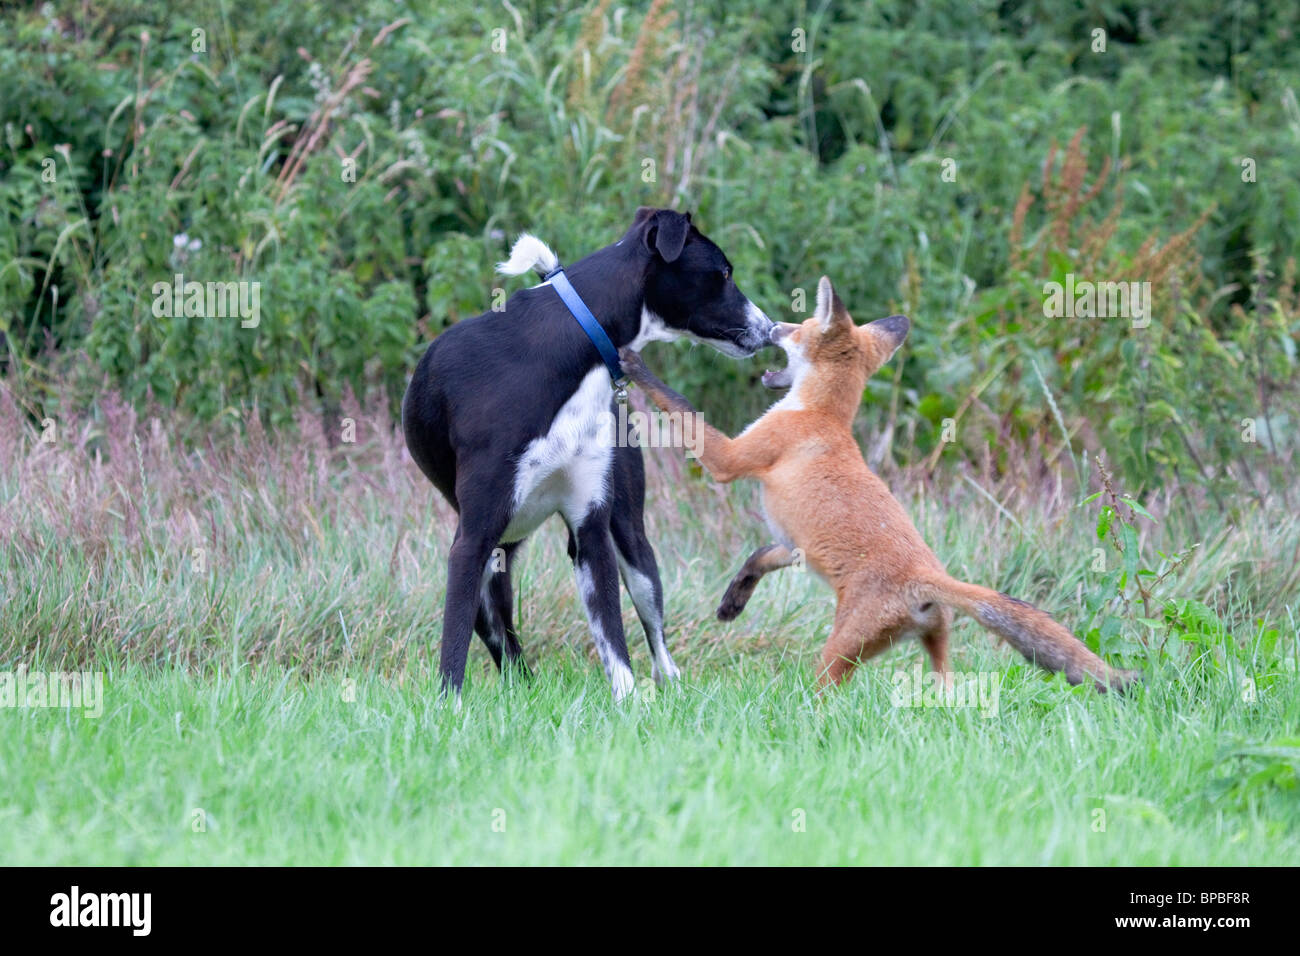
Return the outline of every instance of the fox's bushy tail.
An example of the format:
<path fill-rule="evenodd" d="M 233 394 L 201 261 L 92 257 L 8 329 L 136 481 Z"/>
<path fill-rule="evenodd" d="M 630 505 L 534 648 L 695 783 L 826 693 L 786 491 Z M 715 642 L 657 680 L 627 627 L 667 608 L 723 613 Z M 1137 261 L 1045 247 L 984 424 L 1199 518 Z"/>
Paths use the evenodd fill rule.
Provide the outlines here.
<path fill-rule="evenodd" d="M 1122 690 L 1141 676 L 1138 672 L 1113 668 L 1091 651 L 1068 630 L 1046 613 L 1028 603 L 991 589 L 957 580 L 946 574 L 933 576 L 922 588 L 939 603 L 965 612 L 989 630 L 999 635 L 1031 662 L 1052 671 L 1064 672 L 1071 685 L 1091 680 L 1100 692 L 1110 689 Z"/>

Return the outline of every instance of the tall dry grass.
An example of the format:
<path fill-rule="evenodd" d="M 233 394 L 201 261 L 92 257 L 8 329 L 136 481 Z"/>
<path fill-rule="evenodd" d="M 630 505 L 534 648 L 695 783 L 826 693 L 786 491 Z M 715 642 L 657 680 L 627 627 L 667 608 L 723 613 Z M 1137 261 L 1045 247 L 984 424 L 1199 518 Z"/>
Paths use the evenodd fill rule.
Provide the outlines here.
<path fill-rule="evenodd" d="M 338 421 L 300 414 L 294 426 L 267 431 L 254 408 L 224 428 L 204 428 L 156 407 L 140 413 L 107 390 L 93 408 L 42 428 L 10 387 L 0 385 L 0 669 L 23 661 L 50 667 L 126 661 L 203 670 L 269 666 L 301 669 L 359 665 L 389 676 L 424 670 L 435 663 L 447 551 L 457 518 L 414 465 L 383 399 L 362 403 L 349 398 Z M 809 575 L 776 576 L 739 622 L 721 626 L 712 614 L 729 576 L 766 535 L 754 487 L 714 485 L 675 450 L 648 450 L 647 524 L 665 580 L 670 641 L 676 654 L 697 666 L 723 665 L 738 655 L 812 655 L 824 638 L 833 605 L 829 594 Z M 999 468 L 883 471 L 940 557 L 958 574 L 1048 606 L 1082 632 L 1087 628 L 1095 513 L 1077 505 L 1072 481 L 1022 449 Z M 1142 527 L 1142 552 L 1159 568 L 1157 555 L 1200 545 L 1156 597 L 1203 601 L 1246 641 L 1264 620 L 1294 631 L 1300 570 L 1300 528 L 1294 515 L 1256 510 L 1233 522 L 1213 523 L 1195 539 L 1173 488 L 1146 505 L 1162 522 Z M 590 647 L 558 521 L 542 527 L 525 550 L 516 574 L 516 615 L 530 661 L 558 652 L 590 657 Z M 639 673 L 648 671 L 640 628 L 625 600 L 629 644 Z M 473 663 L 480 676 L 492 672 L 489 659 L 476 644 Z M 355 442 L 343 441 L 343 418 L 355 421 Z M 1105 613 L 1125 613 L 1116 600 Z"/>

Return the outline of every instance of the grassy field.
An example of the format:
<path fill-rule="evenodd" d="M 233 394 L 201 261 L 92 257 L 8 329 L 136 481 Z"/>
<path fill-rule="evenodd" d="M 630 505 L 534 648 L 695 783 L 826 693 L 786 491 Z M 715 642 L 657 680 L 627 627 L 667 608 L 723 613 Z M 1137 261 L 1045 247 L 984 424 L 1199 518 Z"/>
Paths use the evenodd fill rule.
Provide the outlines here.
<path fill-rule="evenodd" d="M 338 678 L 303 682 L 291 673 L 195 677 L 122 668 L 107 675 L 109 704 L 99 721 L 36 710 L 6 715 L 0 757 L 7 792 L 0 820 L 0 857 L 10 863 L 107 864 L 487 864 L 847 863 L 852 864 L 1281 864 L 1300 855 L 1294 794 L 1223 789 L 1241 781 L 1239 761 L 1224 756 L 1298 725 L 1300 702 L 1293 679 L 1249 709 L 1232 693 L 1195 693 L 1165 673 L 1133 701 L 1103 700 L 1017 670 L 1007 677 L 996 718 L 971 710 L 892 707 L 884 674 L 902 660 L 868 669 L 844 692 L 819 704 L 809 696 L 806 660 L 743 661 L 688 676 L 681 688 L 624 706 L 614 706 L 597 671 L 571 653 L 545 659 L 531 687 L 479 683 L 459 714 L 444 706 L 428 678 L 396 686 L 359 674 L 353 703 Z M 982 648 L 963 655 L 978 667 L 1006 669 L 1004 656 Z"/>
<path fill-rule="evenodd" d="M 1160 523 L 1141 522 L 1144 556 L 1201 545 L 1155 589 L 1163 627 L 1097 590 L 1095 511 L 1053 473 L 1028 464 L 996 481 L 971 471 L 964 480 L 886 473 L 951 571 L 1041 604 L 1084 635 L 1109 618 L 1119 625 L 1105 652 L 1148 675 L 1130 698 L 1102 697 L 1041 674 L 967 620 L 954 629 L 954 668 L 1001 681 L 995 707 L 898 706 L 894 681 L 923 662 L 919 646 L 903 645 L 862 668 L 844 691 L 816 698 L 812 670 L 830 625 L 831 595 L 810 575 L 788 572 L 765 581 L 744 616 L 725 626 L 711 616 L 728 577 L 763 536 L 750 489 L 720 489 L 681 469 L 675 452 L 651 452 L 648 520 L 667 584 L 669 643 L 685 675 L 679 686 L 655 692 L 642 633 L 624 600 L 639 698 L 616 706 L 591 651 L 558 524 L 542 527 L 517 571 L 517 617 L 535 680 L 504 685 L 476 642 L 463 710 L 448 707 L 436 694 L 436 643 L 451 516 L 408 461 L 383 414 L 356 414 L 358 443 L 331 444 L 309 420 L 297 432 L 208 438 L 187 454 L 163 425 L 110 402 L 103 418 L 63 421 L 56 441 L 43 443 L 11 408 L 0 426 L 0 670 L 96 670 L 104 675 L 103 715 L 36 707 L 0 708 L 0 859 L 10 863 L 876 863 L 1253 864 L 1293 862 L 1300 854 L 1296 561 L 1300 524 L 1280 508 L 1223 519 L 1178 517 L 1179 490 L 1143 499 Z M 1195 629 L 1183 601 L 1196 601 L 1214 620 Z"/>

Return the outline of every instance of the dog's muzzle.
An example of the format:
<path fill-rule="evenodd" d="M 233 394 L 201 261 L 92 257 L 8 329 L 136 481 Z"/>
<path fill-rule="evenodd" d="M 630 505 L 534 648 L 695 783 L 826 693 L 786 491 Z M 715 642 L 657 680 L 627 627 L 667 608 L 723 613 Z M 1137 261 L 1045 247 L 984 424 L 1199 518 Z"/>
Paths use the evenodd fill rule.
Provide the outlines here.
<path fill-rule="evenodd" d="M 770 345 L 769 331 L 765 329 L 760 331 L 750 329 L 744 332 L 740 337 L 738 343 L 747 353 L 752 354 Z"/>
<path fill-rule="evenodd" d="M 746 329 L 739 338 L 738 344 L 751 354 L 771 344 L 771 337 L 777 325 L 752 303 L 747 305 L 747 316 Z"/>

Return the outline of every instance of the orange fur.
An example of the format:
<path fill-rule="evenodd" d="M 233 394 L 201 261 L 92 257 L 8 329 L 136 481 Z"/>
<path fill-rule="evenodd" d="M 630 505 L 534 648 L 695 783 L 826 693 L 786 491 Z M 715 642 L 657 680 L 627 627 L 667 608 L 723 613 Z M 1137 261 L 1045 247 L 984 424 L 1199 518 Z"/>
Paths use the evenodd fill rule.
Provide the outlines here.
<path fill-rule="evenodd" d="M 819 683 L 839 683 L 861 662 L 903 639 L 920 638 L 935 668 L 949 679 L 948 638 L 952 608 L 969 614 L 1040 666 L 1065 673 L 1071 684 L 1091 679 L 1099 690 L 1124 687 L 1136 675 L 1110 667 L 1046 613 L 1004 594 L 951 578 L 882 481 L 867 466 L 850 428 L 868 378 L 890 358 L 906 336 L 908 321 L 901 315 L 856 327 L 825 277 L 821 279 L 815 316 L 800 324 L 782 323 L 772 337 L 790 356 L 791 392 L 735 439 L 704 423 L 698 452 L 703 466 L 721 483 L 752 476 L 761 482 L 766 515 L 780 542 L 755 552 L 733 580 L 719 608 L 719 617 L 727 621 L 740 613 L 761 576 L 793 562 L 795 548 L 836 593 L 837 607 L 833 629 L 822 655 Z M 695 412 L 689 403 L 650 373 L 637 353 L 623 350 L 624 370 L 664 412 Z"/>

